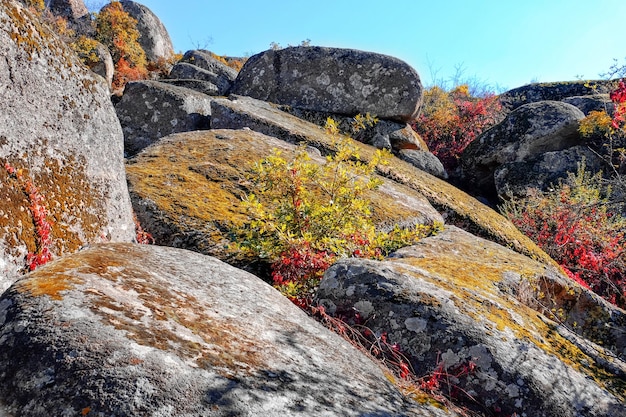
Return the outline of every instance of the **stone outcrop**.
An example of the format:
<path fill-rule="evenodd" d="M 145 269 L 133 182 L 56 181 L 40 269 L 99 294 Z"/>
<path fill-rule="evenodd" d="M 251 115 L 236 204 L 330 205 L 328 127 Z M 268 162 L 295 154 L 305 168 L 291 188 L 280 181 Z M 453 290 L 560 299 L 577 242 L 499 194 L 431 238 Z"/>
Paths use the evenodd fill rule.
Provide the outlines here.
<path fill-rule="evenodd" d="M 100 43 L 97 43 L 94 53 L 97 59 L 96 61 L 90 64 L 87 64 L 92 71 L 101 76 L 107 81 L 109 88 L 111 88 L 115 69 L 114 63 L 110 52 L 107 47 Z"/>
<path fill-rule="evenodd" d="M 561 101 L 569 97 L 580 96 L 592 96 L 598 94 L 607 94 L 615 88 L 615 81 L 609 80 L 598 80 L 594 81 L 579 81 L 529 84 L 507 91 L 499 96 L 503 108 L 511 111 L 522 105 L 542 101 Z"/>
<path fill-rule="evenodd" d="M 17 283 L 0 298 L 0 415 L 57 416 L 67 415 L 168 416 L 338 416 L 380 416 L 440 417 L 456 415 L 428 405 L 421 405 L 404 398 L 377 366 L 342 339 L 311 319 L 275 290 L 255 277 L 212 258 L 188 251 L 146 245 L 106 244 L 91 248 L 48 265 Z"/>
<path fill-rule="evenodd" d="M 127 156 L 132 156 L 158 139 L 173 133 L 209 128 L 211 111 L 211 97 L 190 89 L 155 81 L 142 81 L 130 82 L 126 85 L 122 99 L 114 106 L 122 126 L 124 134 L 124 149 Z"/>
<path fill-rule="evenodd" d="M 174 65 L 170 72 L 169 77 L 174 79 L 197 80 L 207 82 L 213 84 L 217 93 L 212 95 L 219 95 L 223 96 L 227 95 L 231 88 L 234 78 L 230 78 L 230 76 L 221 75 L 188 62 L 179 62 Z M 198 62 L 195 59 L 194 62 Z"/>
<path fill-rule="evenodd" d="M 497 193 L 494 182 L 494 171 L 504 164 L 522 162 L 537 157 L 546 152 L 563 150 L 582 143 L 578 130 L 578 123 L 585 115 L 577 108 L 570 104 L 554 101 L 541 101 L 521 106 L 509 114 L 502 122 L 483 133 L 465 149 L 461 156 L 461 163 L 464 180 L 471 188 L 482 193 L 487 197 L 494 197 Z M 564 171 L 561 176 L 566 176 Z"/>
<path fill-rule="evenodd" d="M 565 416 L 626 416 L 624 383 L 626 364 L 604 348 L 609 346 L 620 352 L 624 348 L 624 312 L 607 305 L 591 294 L 575 297 L 585 291 L 553 269 L 455 228 L 449 228 L 440 235 L 424 239 L 415 246 L 402 249 L 384 263 L 353 259 L 339 262 L 327 271 L 318 291 L 318 301 L 331 313 L 344 317 L 354 317 L 355 311 L 374 334 L 386 334 L 387 342 L 396 345 L 410 359 L 412 367 L 422 374 L 438 369 L 469 406 L 502 415 Z M 577 336 L 567 327 L 577 317 L 589 320 L 597 312 L 607 319 L 614 314 L 621 317 L 616 324 L 614 318 L 607 327 L 613 327 L 620 344 L 602 342 L 604 347 Z M 567 299 L 573 302 L 567 309 L 542 309 L 549 317 L 536 313 L 529 307 L 554 302 L 567 306 Z M 578 324 L 583 327 L 598 329 L 599 321 Z M 558 292 L 542 292 L 547 288 L 559 288 Z M 457 377 L 464 365 L 466 375 Z"/>
<path fill-rule="evenodd" d="M 170 75 L 171 77 L 184 78 L 196 78 L 212 82 L 226 95 L 230 90 L 234 82 L 238 75 L 238 72 L 221 61 L 212 53 L 206 50 L 190 50 L 185 53 L 179 64 L 174 73 Z M 195 68 L 181 64 L 190 64 L 205 71 L 200 71 Z"/>
<path fill-rule="evenodd" d="M 414 69 L 399 59 L 375 53 L 346 49 L 302 46 L 285 48 L 281 50 L 269 50 L 253 56 L 247 60 L 237 78 L 232 93 L 307 110 L 333 113 L 351 116 L 368 112 L 381 118 L 407 121 L 417 116 L 422 99 L 423 90 L 419 76 Z"/>
<path fill-rule="evenodd" d="M 123 140 L 121 128 L 110 100 L 108 87 L 102 78 L 87 70 L 72 51 L 36 18 L 14 1 L 3 1 L 0 5 L 0 87 L 1 93 L 0 106 L 0 293 L 24 270 L 26 254 L 38 252 L 38 233 L 31 210 L 33 203 L 24 190 L 28 181 L 36 188 L 47 212 L 47 221 L 51 224 L 49 249 L 55 257 L 77 251 L 83 246 L 104 240 L 119 241 L 133 241 L 135 234 L 123 163 Z M 5 163 L 22 172 L 22 180 L 8 174 Z"/>
<path fill-rule="evenodd" d="M 266 135 L 249 130 L 225 130 L 219 129 L 178 134 L 165 137 L 127 162 L 127 176 L 133 205 L 141 224 L 152 234 L 158 244 L 188 249 L 217 257 L 230 263 L 243 267 L 250 263 L 251 259 L 243 259 L 237 251 L 228 250 L 229 235 L 233 226 L 246 220 L 246 213 L 240 204 L 245 191 L 245 179 L 250 175 L 252 165 L 262 158 L 269 156 L 272 149 L 280 149 L 286 157 L 295 154 L 296 146 Z M 399 224 L 406 227 L 422 224 L 442 223 L 443 219 L 421 194 L 401 184 L 386 180 L 378 190 L 368 195 L 372 202 L 372 218 L 382 228 Z M 319 152 L 312 152 L 312 158 L 322 163 L 324 159 Z M 324 133 L 320 131 L 318 135 L 320 142 L 324 140 Z"/>
<path fill-rule="evenodd" d="M 611 100 L 609 94 L 593 94 L 595 95 L 581 96 L 574 96 L 565 98 L 561 101 L 575 106 L 581 110 L 586 116 L 592 111 L 605 111 L 609 114 L 613 114 L 614 104 Z"/>
<path fill-rule="evenodd" d="M 141 35 L 138 41 L 145 52 L 148 60 L 154 62 L 171 59 L 174 55 L 174 49 L 171 39 L 167 30 L 161 21 L 149 8 L 142 4 L 132 1 L 126 0 L 122 0 L 121 3 L 125 11 L 132 17 L 137 20 L 137 28 Z"/>
<path fill-rule="evenodd" d="M 77 21 L 82 18 L 88 15 L 89 12 L 83 1 L 84 0 L 50 0 L 47 6 L 51 12 L 55 15 L 60 16 L 72 21 Z"/>

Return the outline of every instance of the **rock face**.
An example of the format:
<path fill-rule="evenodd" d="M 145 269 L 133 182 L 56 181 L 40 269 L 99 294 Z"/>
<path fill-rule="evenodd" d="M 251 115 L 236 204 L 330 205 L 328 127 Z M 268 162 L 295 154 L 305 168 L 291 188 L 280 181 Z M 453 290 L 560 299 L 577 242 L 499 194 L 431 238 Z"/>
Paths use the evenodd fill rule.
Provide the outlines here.
<path fill-rule="evenodd" d="M 32 211 L 33 201 L 24 192 L 29 181 L 37 190 L 47 212 L 47 220 L 51 225 L 49 250 L 56 256 L 73 252 L 85 245 L 103 240 L 133 241 L 135 233 L 123 165 L 123 141 L 122 132 L 110 99 L 106 83 L 83 66 L 71 50 L 32 15 L 15 2 L 3 1 L 0 6 L 0 88 L 2 95 L 0 102 L 0 282 L 0 292 L 7 288 L 23 269 L 26 255 L 41 249 Z M 8 174 L 5 163 L 22 172 L 22 180 Z"/>
<path fill-rule="evenodd" d="M 48 7 L 52 13 L 58 16 L 62 16 L 72 20 L 77 20 L 85 16 L 89 13 L 87 8 L 82 0 L 50 0 Z"/>
<path fill-rule="evenodd" d="M 205 50 L 190 50 L 185 53 L 179 64 L 173 68 L 174 73 L 169 75 L 172 77 L 185 78 L 195 78 L 200 79 L 214 83 L 225 95 L 229 92 L 234 82 L 238 75 L 237 71 L 219 60 L 216 56 L 209 51 Z M 190 68 L 188 64 L 195 66 Z"/>
<path fill-rule="evenodd" d="M 107 244 L 91 248 L 50 264 L 17 283 L 0 298 L 0 415 L 57 416 L 65 415 L 170 416 L 358 416 L 454 416 L 437 408 L 408 401 L 389 383 L 379 368 L 339 337 L 312 320 L 272 288 L 255 277 L 211 258 L 191 252 L 161 247 L 127 244 Z"/>
<path fill-rule="evenodd" d="M 156 62 L 160 60 L 168 60 L 174 56 L 174 50 L 173 45 L 167 30 L 159 18 L 147 7 L 142 4 L 132 1 L 126 0 L 122 0 L 121 3 L 125 11 L 132 17 L 137 20 L 137 28 L 141 34 L 139 42 L 146 54 L 146 57 L 149 61 Z"/>
<path fill-rule="evenodd" d="M 615 81 L 608 80 L 601 80 L 597 81 L 578 81 L 566 82 L 544 83 L 534 83 L 510 90 L 500 95 L 500 100 L 504 108 L 509 110 L 513 110 L 522 105 L 542 101 L 560 101 L 569 97 L 580 96 L 590 96 L 598 94 L 606 94 L 615 88 Z"/>
<path fill-rule="evenodd" d="M 494 173 L 496 169 L 504 164 L 522 162 L 538 156 L 546 152 L 563 150 L 581 144 L 582 141 L 578 132 L 578 122 L 585 116 L 580 110 L 571 104 L 554 101 L 542 101 L 524 105 L 511 112 L 502 122 L 482 134 L 465 149 L 461 156 L 461 163 L 464 178 L 470 187 L 485 193 L 488 198 L 497 195 L 494 183 Z"/>
<path fill-rule="evenodd" d="M 132 201 L 140 222 L 153 236 L 158 244 L 188 249 L 217 257 L 230 263 L 243 267 L 251 261 L 241 258 L 237 252 L 227 250 L 230 228 L 246 220 L 246 214 L 240 203 L 245 191 L 245 179 L 249 176 L 252 165 L 261 159 L 270 155 L 272 149 L 280 149 L 286 157 L 295 154 L 296 146 L 266 135 L 248 130 L 226 130 L 220 129 L 179 134 L 166 137 L 128 161 L 127 174 Z M 409 227 L 418 224 L 442 223 L 443 219 L 424 197 L 406 186 L 387 180 L 378 190 L 368 195 L 372 202 L 372 218 L 383 228 L 398 224 Z M 318 152 L 311 157 L 320 162 L 324 160 Z"/>
<path fill-rule="evenodd" d="M 173 133 L 194 130 L 205 129 L 209 127 L 211 111 L 211 97 L 193 90 L 155 81 L 147 80 L 127 83 L 122 99 L 114 106 L 124 131 L 124 147 L 126 155 L 131 156 L 160 138 Z"/>
<path fill-rule="evenodd" d="M 502 415 L 565 416 L 625 416 L 625 364 L 603 348 L 579 337 L 544 316 L 532 311 L 527 305 L 541 304 L 542 282 L 558 283 L 557 287 L 566 286 L 562 293 L 545 293 L 544 298 L 564 301 L 561 297 L 569 292 L 580 294 L 584 291 L 550 268 L 455 228 L 450 228 L 443 233 L 397 252 L 393 260 L 381 262 L 354 259 L 342 261 L 329 269 L 320 285 L 318 300 L 329 312 L 346 317 L 358 312 L 373 334 L 386 334 L 388 343 L 397 345 L 407 355 L 419 375 L 438 369 L 467 402 L 467 406 Z M 564 317 L 581 313 L 585 316 L 585 302 L 564 310 Z M 611 308 L 597 300 L 595 306 L 586 311 L 604 311 L 604 317 L 611 317 Z M 623 321 L 615 333 L 625 330 Z M 613 377 L 603 378 L 609 368 Z M 464 367 L 465 376 L 456 377 Z M 612 309 L 619 315 L 624 315 L 619 309 Z M 587 298 L 570 296 L 574 300 Z"/>
<path fill-rule="evenodd" d="M 107 47 L 100 43 L 98 43 L 95 49 L 95 55 L 97 56 L 97 60 L 94 64 L 89 66 L 92 71 L 101 76 L 107 81 L 109 88 L 111 88 L 115 69 L 114 63 L 110 52 Z"/>
<path fill-rule="evenodd" d="M 417 116 L 422 99 L 423 90 L 419 76 L 415 70 L 399 59 L 379 54 L 348 49 L 316 47 L 290 47 L 280 50 L 269 50 L 249 58 L 240 72 L 232 91 L 235 94 L 248 96 L 262 100 L 309 110 L 334 113 L 353 116 L 359 113 L 369 112 L 383 119 L 391 119 L 406 121 Z"/>

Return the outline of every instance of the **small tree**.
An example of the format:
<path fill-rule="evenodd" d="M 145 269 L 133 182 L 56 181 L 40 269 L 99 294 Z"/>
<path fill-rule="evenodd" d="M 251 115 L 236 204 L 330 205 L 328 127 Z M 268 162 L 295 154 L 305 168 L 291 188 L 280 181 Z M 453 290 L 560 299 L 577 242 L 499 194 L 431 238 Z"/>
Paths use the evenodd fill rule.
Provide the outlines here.
<path fill-rule="evenodd" d="M 409 230 L 403 230 L 397 227 L 390 232 L 378 231 L 371 219 L 370 204 L 366 194 L 380 185 L 382 181 L 373 175 L 377 165 L 386 163 L 388 151 L 378 151 L 369 163 L 363 162 L 349 140 L 340 138 L 336 123 L 329 118 L 326 126 L 327 132 L 334 137 L 335 154 L 327 156 L 324 164 L 313 161 L 304 147 L 299 148 L 292 160 L 285 159 L 280 151 L 274 150 L 271 155 L 254 165 L 250 179 L 250 192 L 242 203 L 252 221 L 236 229 L 238 249 L 246 250 L 269 261 L 272 267 L 272 276 L 275 286 L 300 306 L 307 306 L 318 283 L 325 270 L 340 257 L 361 257 L 378 258 L 399 247 L 409 245 L 433 230 L 424 226 Z"/>
<path fill-rule="evenodd" d="M 133 18 L 126 12 L 125 12 L 121 3 L 117 1 L 113 1 L 99 13 L 96 18 L 96 39 L 110 49 L 115 66 L 115 73 L 113 81 L 113 86 L 117 88 L 121 88 L 129 81 L 143 79 L 147 77 L 147 71 L 146 67 L 147 63 L 145 52 L 138 41 L 140 34 L 137 28 L 137 20 Z"/>

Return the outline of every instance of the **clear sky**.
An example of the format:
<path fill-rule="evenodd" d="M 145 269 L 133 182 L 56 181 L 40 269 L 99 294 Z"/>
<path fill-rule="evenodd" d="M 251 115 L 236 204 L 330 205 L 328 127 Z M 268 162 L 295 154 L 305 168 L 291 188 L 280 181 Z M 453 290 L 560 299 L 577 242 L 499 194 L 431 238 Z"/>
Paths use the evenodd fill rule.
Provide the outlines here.
<path fill-rule="evenodd" d="M 182 52 L 201 47 L 222 55 L 238 56 L 251 55 L 268 49 L 273 41 L 283 46 L 296 45 L 309 38 L 312 45 L 352 48 L 388 54 L 402 59 L 417 69 L 425 85 L 431 85 L 434 79 L 449 80 L 458 68 L 464 69 L 464 76 L 504 90 L 539 81 L 544 82 L 599 78 L 599 74 L 607 71 L 616 58 L 620 64 L 626 64 L 626 0 L 406 0 L 402 1 L 378 0 L 317 0 L 313 1 L 287 0 L 266 1 L 260 0 L 140 0 L 162 20 L 169 32 L 176 50 Z"/>

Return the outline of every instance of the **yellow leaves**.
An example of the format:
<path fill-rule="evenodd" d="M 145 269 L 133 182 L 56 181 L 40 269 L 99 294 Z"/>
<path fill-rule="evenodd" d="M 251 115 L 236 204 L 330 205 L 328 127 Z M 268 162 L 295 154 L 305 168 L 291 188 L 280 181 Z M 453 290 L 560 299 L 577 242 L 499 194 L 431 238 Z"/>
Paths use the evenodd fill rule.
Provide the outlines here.
<path fill-rule="evenodd" d="M 580 121 L 579 126 L 579 133 L 584 137 L 590 137 L 597 134 L 608 136 L 614 133 L 614 129 L 612 125 L 612 118 L 608 115 L 606 111 L 591 111 L 585 118 Z"/>

